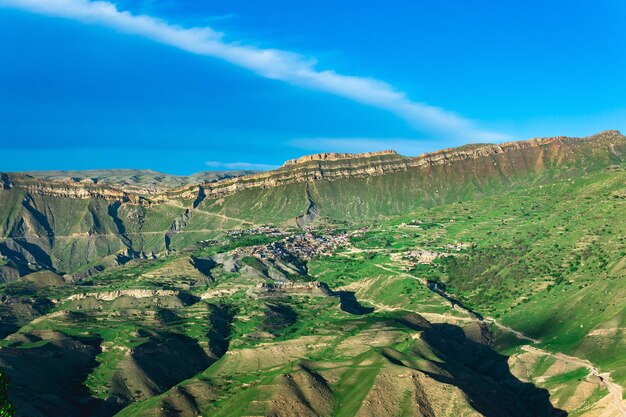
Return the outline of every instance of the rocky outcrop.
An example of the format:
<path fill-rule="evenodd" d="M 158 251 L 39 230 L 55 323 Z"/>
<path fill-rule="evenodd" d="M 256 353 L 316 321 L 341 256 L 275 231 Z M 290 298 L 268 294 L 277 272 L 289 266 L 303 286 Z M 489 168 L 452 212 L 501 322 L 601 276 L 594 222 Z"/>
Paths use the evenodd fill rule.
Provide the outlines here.
<path fill-rule="evenodd" d="M 33 195 L 77 199 L 102 199 L 107 201 L 138 205 L 149 205 L 155 203 L 177 202 L 181 199 L 192 199 L 196 197 L 199 189 L 198 185 L 170 188 L 170 189 L 143 187 L 129 185 L 102 183 L 96 183 L 89 181 L 74 181 L 66 179 L 53 179 L 49 180 L 37 178 L 24 174 L 1 173 L 0 178 L 0 191 L 7 191 L 17 187 Z"/>
<path fill-rule="evenodd" d="M 301 228 L 304 228 L 312 224 L 316 219 L 319 213 L 319 211 L 311 194 L 310 189 L 308 183 L 306 187 L 306 192 L 307 200 L 309 201 L 309 205 L 305 213 L 301 215 L 296 218 L 296 225 Z"/>
<path fill-rule="evenodd" d="M 560 137 L 530 139 L 526 141 L 509 142 L 500 144 L 490 144 L 468 145 L 457 148 L 450 148 L 414 157 L 404 157 L 393 151 L 374 152 L 361 154 L 336 154 L 332 153 L 312 155 L 288 161 L 279 170 L 216 182 L 206 186 L 206 198 L 218 198 L 247 189 L 256 188 L 269 188 L 294 183 L 323 180 L 332 180 L 378 176 L 390 173 L 453 164 L 460 161 L 476 160 L 509 154 L 511 158 L 519 157 L 522 151 L 535 150 L 543 153 L 549 146 L 552 151 L 574 152 L 579 148 L 584 152 L 602 149 L 618 158 L 626 158 L 626 137 L 616 130 L 610 130 L 585 138 Z"/>
<path fill-rule="evenodd" d="M 169 251 L 171 248 L 171 242 L 174 236 L 184 228 L 188 223 L 192 215 L 191 209 L 186 209 L 171 225 L 169 229 L 165 235 L 165 249 Z"/>
<path fill-rule="evenodd" d="M 196 206 L 206 198 L 218 198 L 251 188 L 268 188 L 293 183 L 320 180 L 331 180 L 347 178 L 383 175 L 388 173 L 455 163 L 464 160 L 472 160 L 504 154 L 510 154 L 512 158 L 520 151 L 550 146 L 573 151 L 581 145 L 589 145 L 593 148 L 603 148 L 619 159 L 625 157 L 626 137 L 616 130 L 610 130 L 585 138 L 578 138 L 561 136 L 495 144 L 466 145 L 458 148 L 450 148 L 414 157 L 405 157 L 391 150 L 358 154 L 336 153 L 325 153 L 305 156 L 285 162 L 283 166 L 277 170 L 191 185 L 166 189 L 113 184 L 102 184 L 85 181 L 76 182 L 68 180 L 44 180 L 21 174 L 0 174 L 0 191 L 20 187 L 34 194 L 83 199 L 88 198 L 99 198 L 133 204 L 158 204 L 167 203 L 179 205 L 186 201 L 191 205 Z"/>
<path fill-rule="evenodd" d="M 278 282 L 270 283 L 266 282 L 257 284 L 256 288 L 258 292 L 270 293 L 305 293 L 313 295 L 327 296 L 331 294 L 328 286 L 320 282 L 315 281 L 311 282 Z"/>
<path fill-rule="evenodd" d="M 402 156 L 392 151 L 375 152 L 355 155 L 331 153 L 308 156 L 289 161 L 278 170 L 215 181 L 169 188 L 57 179 L 48 180 L 21 174 L 0 174 L 0 254 L 14 263 L 8 266 L 19 270 L 46 269 L 62 274 L 84 273 L 85 265 L 93 265 L 86 275 L 100 271 L 98 260 L 126 249 L 134 253 L 159 254 L 185 247 L 204 238 L 213 229 L 227 228 L 242 222 L 287 223 L 305 227 L 321 219 L 344 221 L 402 213 L 423 206 L 430 206 L 472 197 L 479 193 L 496 192 L 517 183 L 563 178 L 603 169 L 609 166 L 621 167 L 626 159 L 626 138 L 617 131 L 607 131 L 587 138 L 554 137 L 499 144 L 469 145 L 411 157 Z M 5 280 L 14 279 L 15 271 L 6 269 L 2 274 Z M 227 262 L 226 270 L 238 268 L 237 262 Z"/>
<path fill-rule="evenodd" d="M 141 298 L 164 297 L 180 296 L 180 292 L 175 290 L 161 290 L 139 289 L 134 289 L 132 290 L 121 290 L 106 292 L 101 292 L 81 293 L 72 295 L 67 298 L 68 301 L 77 301 L 92 297 L 98 300 L 105 301 L 112 301 L 122 297 Z"/>
<path fill-rule="evenodd" d="M 392 150 L 384 150 L 386 151 L 370 152 L 358 154 L 344 153 L 322 153 L 318 154 L 308 155 L 298 158 L 286 161 L 283 166 L 283 167 L 300 164 L 311 161 L 332 161 L 344 159 L 351 159 L 368 158 L 385 155 L 401 156 Z"/>

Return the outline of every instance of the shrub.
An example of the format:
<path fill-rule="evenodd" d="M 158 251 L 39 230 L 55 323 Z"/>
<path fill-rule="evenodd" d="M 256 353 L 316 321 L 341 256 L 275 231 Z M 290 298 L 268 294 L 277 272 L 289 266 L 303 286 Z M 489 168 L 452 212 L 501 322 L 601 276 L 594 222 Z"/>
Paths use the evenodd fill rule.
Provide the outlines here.
<path fill-rule="evenodd" d="M 8 399 L 8 391 L 9 381 L 7 377 L 0 373 L 0 417 L 13 417 L 15 414 L 14 409 L 12 405 Z"/>

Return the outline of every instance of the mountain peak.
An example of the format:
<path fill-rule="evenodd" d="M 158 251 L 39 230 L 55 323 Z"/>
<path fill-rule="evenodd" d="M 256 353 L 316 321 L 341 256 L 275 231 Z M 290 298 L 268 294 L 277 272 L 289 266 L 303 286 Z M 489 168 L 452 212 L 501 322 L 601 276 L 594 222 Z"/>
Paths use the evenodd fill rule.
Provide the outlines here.
<path fill-rule="evenodd" d="M 615 136 L 624 137 L 624 136 L 619 130 L 613 129 L 611 130 L 606 130 L 590 136 L 589 138 L 603 137 L 606 136 Z"/>
<path fill-rule="evenodd" d="M 383 151 L 369 152 L 356 154 L 350 153 L 323 153 L 308 155 L 286 161 L 283 165 L 283 167 L 288 166 L 295 165 L 311 161 L 330 161 L 347 159 L 368 158 L 385 155 L 401 156 L 396 151 L 392 150 L 385 150 Z"/>

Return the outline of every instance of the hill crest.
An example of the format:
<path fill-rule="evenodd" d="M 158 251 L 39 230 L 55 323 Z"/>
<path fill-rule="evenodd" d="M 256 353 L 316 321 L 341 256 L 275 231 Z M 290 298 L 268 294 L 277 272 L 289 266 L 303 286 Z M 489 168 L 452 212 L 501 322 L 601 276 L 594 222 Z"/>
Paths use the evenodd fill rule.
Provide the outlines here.
<path fill-rule="evenodd" d="M 242 175 L 167 187 L 144 186 L 124 183 L 81 181 L 64 178 L 38 178 L 21 173 L 0 173 L 0 189 L 23 188 L 35 194 L 74 198 L 96 197 L 135 204 L 147 204 L 169 202 L 180 199 L 193 200 L 198 196 L 218 198 L 247 189 L 264 189 L 289 184 L 311 181 L 369 177 L 416 169 L 424 170 L 443 165 L 451 165 L 465 161 L 489 163 L 486 159 L 502 158 L 504 154 L 508 155 L 505 169 L 517 170 L 516 164 L 543 164 L 550 160 L 562 160 L 566 154 L 577 153 L 577 158 L 603 149 L 621 161 L 623 152 L 621 148 L 626 148 L 626 137 L 616 130 L 608 130 L 583 138 L 561 136 L 533 139 L 495 144 L 470 144 L 454 148 L 448 148 L 414 157 L 403 156 L 392 150 L 357 154 L 341 153 L 324 153 L 305 156 L 287 161 L 284 165 L 276 170 Z"/>
<path fill-rule="evenodd" d="M 371 158 L 372 157 L 385 155 L 402 156 L 393 150 L 384 150 L 382 151 L 359 153 L 356 154 L 352 153 L 322 153 L 307 155 L 295 159 L 287 160 L 283 165 L 283 167 L 300 164 L 311 161 L 332 161 L 346 159 Z"/>

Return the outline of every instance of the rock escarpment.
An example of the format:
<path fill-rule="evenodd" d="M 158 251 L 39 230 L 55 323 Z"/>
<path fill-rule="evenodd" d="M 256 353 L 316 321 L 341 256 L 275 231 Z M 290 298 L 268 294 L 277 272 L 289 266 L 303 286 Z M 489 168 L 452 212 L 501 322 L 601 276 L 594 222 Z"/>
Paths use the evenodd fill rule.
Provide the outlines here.
<path fill-rule="evenodd" d="M 413 157 L 405 157 L 391 150 L 358 154 L 340 153 L 325 153 L 305 156 L 288 161 L 277 170 L 185 186 L 173 187 L 165 189 L 87 181 L 51 180 L 41 179 L 22 174 L 0 174 L 0 191 L 18 187 L 36 194 L 76 199 L 97 198 L 134 204 L 180 204 L 182 200 L 197 199 L 201 192 L 204 198 L 217 198 L 247 189 L 275 187 L 292 183 L 320 180 L 330 180 L 379 175 L 413 169 L 421 169 L 442 165 L 452 165 L 461 161 L 477 161 L 502 155 L 514 159 L 534 151 L 541 157 L 557 156 L 561 159 L 583 152 L 607 151 L 618 159 L 623 158 L 626 145 L 626 137 L 616 130 L 610 130 L 585 138 L 578 138 L 562 136 L 494 144 L 467 145 L 457 148 L 450 148 Z"/>
<path fill-rule="evenodd" d="M 399 156 L 394 150 L 386 150 L 385 151 L 373 152 L 368 152 L 359 154 L 343 153 L 324 153 L 309 155 L 286 161 L 283 166 L 284 167 L 300 164 L 311 161 L 324 161 L 347 160 L 362 158 L 370 158 L 385 155 Z"/>
<path fill-rule="evenodd" d="M 491 145 L 471 145 L 410 157 L 387 151 L 353 155 L 331 153 L 308 156 L 289 161 L 277 170 L 215 181 L 209 181 L 168 188 L 103 182 L 44 179 L 21 174 L 0 174 L 0 254 L 4 260 L 2 276 L 7 280 L 41 269 L 84 276 L 102 269 L 99 260 L 121 254 L 148 254 L 154 256 L 189 246 L 210 236 L 212 232 L 245 224 L 284 224 L 307 227 L 318 221 L 350 221 L 403 213 L 414 209 L 501 191 L 514 186 L 575 176 L 622 164 L 626 159 L 626 138 L 617 131 L 608 131 L 586 138 L 554 137 Z"/>
<path fill-rule="evenodd" d="M 120 290 L 108 292 L 103 292 L 81 293 L 72 295 L 66 299 L 72 301 L 76 301 L 85 299 L 91 297 L 98 300 L 107 301 L 112 301 L 121 297 L 141 298 L 164 297 L 178 296 L 180 292 L 176 290 L 161 290 L 139 289 L 134 289 L 130 290 Z"/>
<path fill-rule="evenodd" d="M 623 158 L 626 151 L 626 138 L 619 131 L 607 131 L 587 138 L 575 138 L 562 136 L 550 138 L 537 138 L 525 141 L 511 142 L 500 144 L 467 145 L 459 148 L 450 148 L 414 157 L 402 156 L 393 151 L 386 151 L 357 154 L 346 154 L 328 153 L 306 156 L 288 161 L 278 170 L 213 183 L 206 187 L 208 196 L 219 197 L 245 189 L 273 187 L 293 183 L 323 180 L 334 180 L 350 178 L 375 176 L 402 171 L 425 169 L 437 166 L 453 165 L 465 161 L 478 162 L 496 159 L 510 159 L 514 165 L 516 158 L 523 159 L 527 156 L 551 160 L 565 159 L 589 152 L 610 152 L 617 158 Z"/>

